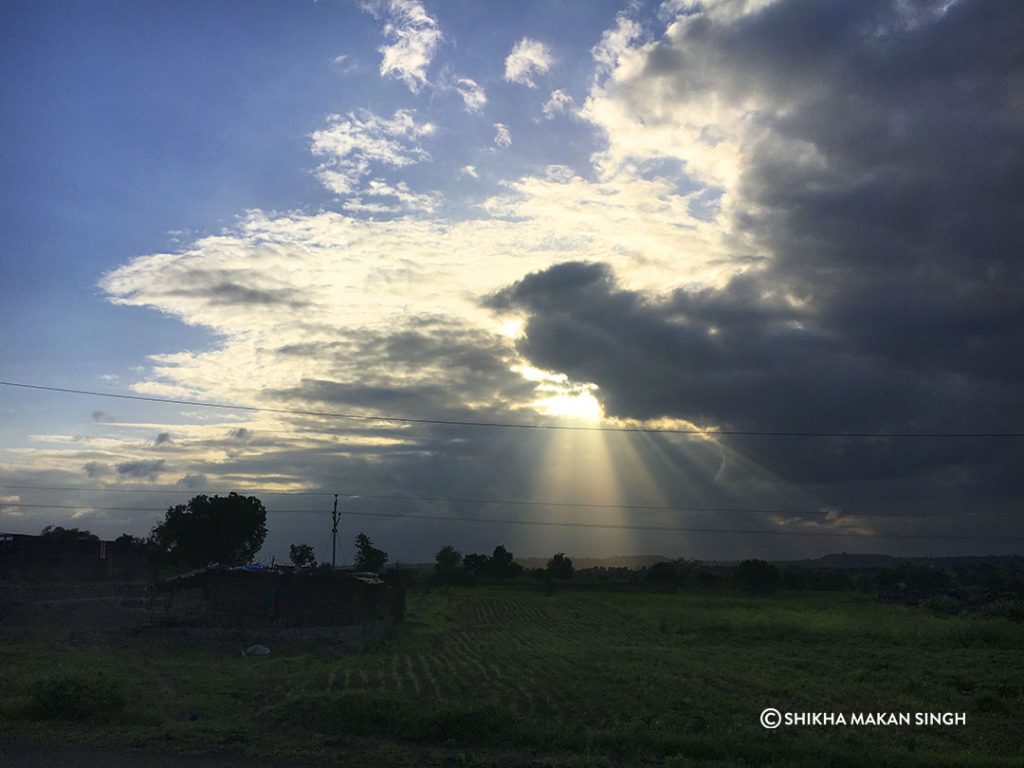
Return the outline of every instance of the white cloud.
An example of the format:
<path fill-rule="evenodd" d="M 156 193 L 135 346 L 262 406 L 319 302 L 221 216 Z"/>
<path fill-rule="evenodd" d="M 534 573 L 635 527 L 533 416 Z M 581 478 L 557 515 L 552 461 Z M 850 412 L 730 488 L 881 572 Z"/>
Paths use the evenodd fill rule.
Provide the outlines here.
<path fill-rule="evenodd" d="M 362 178 L 368 175 L 374 164 L 397 168 L 428 160 L 430 156 L 419 143 L 419 139 L 432 135 L 436 130 L 430 122 L 418 123 L 411 110 L 397 110 L 389 119 L 364 110 L 344 116 L 332 115 L 328 117 L 328 126 L 312 134 L 311 150 L 314 155 L 326 158 L 317 169 L 317 176 L 327 188 L 340 195 L 351 194 L 357 190 Z"/>
<path fill-rule="evenodd" d="M 427 82 L 427 70 L 443 37 L 436 21 L 426 11 L 423 5 L 415 0 L 373 0 L 363 3 L 363 7 L 379 18 L 383 17 L 386 21 L 383 31 L 385 37 L 389 42 L 378 49 L 383 55 L 379 73 L 385 77 L 401 79 L 413 93 L 417 93 Z"/>
<path fill-rule="evenodd" d="M 475 81 L 469 78 L 459 77 L 454 82 L 452 87 L 457 90 L 463 99 L 466 110 L 470 112 L 480 112 L 487 103 L 487 98 L 484 89 L 478 85 Z"/>
<path fill-rule="evenodd" d="M 623 12 L 616 15 L 616 26 L 604 32 L 600 41 L 591 51 L 596 67 L 596 75 L 600 76 L 611 72 L 618 64 L 621 55 L 630 49 L 631 44 L 642 36 L 642 29 L 639 23 Z"/>
<path fill-rule="evenodd" d="M 505 124 L 499 123 L 495 123 L 496 134 L 494 138 L 494 144 L 501 148 L 506 148 L 512 144 L 512 139 L 510 130 Z"/>
<path fill-rule="evenodd" d="M 719 68 L 717 62 L 705 59 L 696 44 L 683 48 L 679 44 L 692 24 L 700 22 L 702 15 L 684 15 L 671 24 L 659 45 L 671 47 L 693 59 L 688 91 L 684 99 L 673 92 L 657 72 L 647 67 L 654 44 L 617 45 L 595 51 L 607 67 L 613 59 L 614 64 L 594 86 L 578 113 L 604 131 L 607 147 L 593 159 L 600 173 L 611 174 L 631 163 L 670 158 L 682 162 L 686 175 L 699 183 L 725 190 L 726 198 L 738 182 L 741 166 L 743 137 L 757 128 L 756 122 L 748 118 L 763 106 L 750 99 L 740 102 L 724 99 L 712 84 Z M 622 42 L 621 17 L 606 37 Z"/>
<path fill-rule="evenodd" d="M 480 178 L 474 165 L 465 165 L 460 171 L 460 176 L 467 176 L 471 177 L 475 179 Z"/>
<path fill-rule="evenodd" d="M 336 70 L 341 74 L 349 74 L 356 71 L 358 67 L 357 61 L 347 54 L 340 54 L 333 58 L 333 64 Z"/>
<path fill-rule="evenodd" d="M 558 89 L 551 92 L 549 98 L 542 108 L 545 119 L 552 119 L 559 114 L 563 113 L 571 109 L 574 104 L 573 98 L 562 90 Z"/>
<path fill-rule="evenodd" d="M 437 193 L 413 193 L 405 181 L 392 185 L 381 179 L 373 179 L 361 191 L 361 196 L 393 200 L 391 204 L 379 202 L 375 203 L 365 203 L 360 196 L 347 201 L 341 206 L 345 211 L 371 213 L 391 213 L 407 211 L 416 211 L 430 213 L 437 209 L 441 201 L 441 196 Z"/>
<path fill-rule="evenodd" d="M 505 61 L 505 77 L 507 81 L 523 84 L 532 88 L 536 87 L 533 76 L 547 73 L 554 62 L 554 58 L 550 48 L 544 43 L 528 38 L 524 38 L 515 44 Z"/>

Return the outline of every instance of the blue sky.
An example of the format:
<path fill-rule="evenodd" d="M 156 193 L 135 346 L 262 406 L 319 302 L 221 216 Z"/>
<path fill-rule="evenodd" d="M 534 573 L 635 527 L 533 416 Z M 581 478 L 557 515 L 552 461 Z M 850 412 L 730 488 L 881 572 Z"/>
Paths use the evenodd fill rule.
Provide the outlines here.
<path fill-rule="evenodd" d="M 47 385 L 280 407 L 474 420 L 812 431 L 1003 431 L 1022 411 L 1008 332 L 1020 310 L 1014 220 L 1021 206 L 1009 182 L 1017 139 L 1009 18 L 1019 14 L 1012 4 L 833 2 L 489 3 L 383 1 L 363 3 L 6 3 L 2 28 L 0 240 L 2 379 Z M 934 551 L 890 537 L 905 528 L 843 516 L 843 510 L 1012 508 L 1021 496 L 1011 470 L 1020 446 L 875 446 L 837 440 L 813 450 L 721 440 L 538 444 L 493 435 L 326 424 L 9 390 L 0 391 L 0 466 L 11 483 L 108 487 L 77 518 L 103 534 L 146 533 L 155 515 L 111 515 L 102 506 L 130 488 L 360 489 L 414 495 L 763 507 L 767 502 L 812 513 L 791 518 L 662 516 L 658 522 L 796 530 L 797 537 L 680 537 L 501 531 L 518 550 L 577 549 L 582 555 L 660 549 L 691 555 L 804 554 L 836 549 Z M 488 548 L 493 531 L 384 522 L 377 533 L 419 559 L 454 537 L 462 548 Z M 17 501 L 86 504 L 83 496 L 0 491 L 9 526 L 30 531 L 63 517 L 16 507 Z M 308 529 L 291 523 L 271 535 L 277 554 Z M 501 515 L 500 507 L 455 505 L 463 516 Z M 850 532 L 851 538 L 814 540 L 814 532 Z M 956 519 L 921 530 L 957 533 Z"/>
<path fill-rule="evenodd" d="M 163 3 L 8 3 L 3 34 L 3 149 L 5 225 L 2 236 L 3 300 L 18 320 L 4 329 L 13 372 L 34 379 L 122 372 L 152 351 L 208 343 L 206 334 L 188 332 L 154 314 L 112 308 L 94 287 L 98 276 L 139 253 L 176 246 L 186 235 L 219 231 L 247 209 L 310 210 L 331 205 L 333 197 L 313 179 L 308 136 L 329 113 L 361 108 L 385 113 L 406 105 L 436 116 L 458 107 L 455 92 L 411 94 L 403 83 L 378 77 L 380 22 L 351 3 Z M 444 66 L 471 75 L 494 92 L 488 119 L 446 126 L 445 141 L 433 148 L 433 183 L 454 188 L 454 169 L 482 159 L 497 121 L 515 125 L 518 140 L 516 157 L 489 158 L 487 176 L 461 195 L 481 197 L 503 174 L 546 162 L 555 148 L 560 161 L 583 167 L 594 143 L 589 131 L 562 121 L 538 131 L 530 118 L 549 91 L 527 89 L 503 82 L 504 53 L 521 37 L 559 29 L 560 62 L 555 71 L 560 87 L 579 93 L 587 87 L 589 51 L 618 7 L 614 4 L 545 3 L 527 13 L 474 3 L 450 3 L 435 13 L 445 31 Z"/>

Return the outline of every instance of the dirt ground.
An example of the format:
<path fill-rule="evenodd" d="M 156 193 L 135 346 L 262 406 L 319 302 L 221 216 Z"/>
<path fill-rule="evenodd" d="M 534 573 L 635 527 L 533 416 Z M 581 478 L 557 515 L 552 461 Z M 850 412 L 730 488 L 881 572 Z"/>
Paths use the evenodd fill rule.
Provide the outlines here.
<path fill-rule="evenodd" d="M 139 750 L 126 750 L 89 746 L 65 746 L 49 744 L 10 743 L 0 737 L 0 763 L 6 768 L 179 768 L 185 766 L 189 768 L 301 768 L 298 764 L 286 764 L 252 760 L 243 761 L 185 754 L 156 754 Z"/>

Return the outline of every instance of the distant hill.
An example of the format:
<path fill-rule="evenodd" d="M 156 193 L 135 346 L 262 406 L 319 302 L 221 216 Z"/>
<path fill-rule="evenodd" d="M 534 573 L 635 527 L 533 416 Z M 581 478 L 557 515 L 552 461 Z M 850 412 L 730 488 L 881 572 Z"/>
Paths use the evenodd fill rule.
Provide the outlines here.
<path fill-rule="evenodd" d="M 775 561 L 780 565 L 785 565 L 812 568 L 847 569 L 876 568 L 891 568 L 907 558 L 896 558 L 888 555 L 872 554 L 835 553 L 814 559 L 783 561 Z"/>
<path fill-rule="evenodd" d="M 946 567 L 981 563 L 1002 564 L 1023 560 L 1022 556 L 1018 555 L 947 556 L 943 557 L 897 557 L 879 554 L 865 554 L 835 553 L 815 559 L 783 561 L 775 561 L 779 565 L 784 565 L 811 568 L 850 569 L 877 568 L 892 568 L 901 563 L 910 563 L 921 566 Z"/>
<path fill-rule="evenodd" d="M 626 567 L 634 570 L 647 567 L 657 562 L 674 560 L 675 558 L 662 555 L 648 554 L 650 555 L 624 555 L 601 558 L 589 558 L 585 557 L 579 558 L 572 557 L 574 568 L 582 569 L 602 567 L 607 568 L 617 568 Z M 531 557 L 533 558 L 516 558 L 516 561 L 526 568 L 545 568 L 550 558 Z"/>

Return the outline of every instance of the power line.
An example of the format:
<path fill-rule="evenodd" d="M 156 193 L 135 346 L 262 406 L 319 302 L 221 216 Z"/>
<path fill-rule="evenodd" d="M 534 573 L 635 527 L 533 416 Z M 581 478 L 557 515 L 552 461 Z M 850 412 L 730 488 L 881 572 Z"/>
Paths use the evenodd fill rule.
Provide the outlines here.
<path fill-rule="evenodd" d="M 818 536 L 841 537 L 930 539 L 943 540 L 981 540 L 1024 541 L 1024 536 L 984 535 L 907 534 L 890 534 L 855 532 L 815 531 L 794 531 L 678 526 L 627 525 L 623 524 L 527 520 L 511 518 L 478 518 L 449 515 L 407 515 L 399 513 L 373 512 L 362 512 L 346 510 L 344 514 L 357 516 L 391 518 L 406 520 L 448 521 L 554 527 L 699 533 L 788 536 Z M 164 512 L 164 508 L 120 507 L 86 507 L 74 505 L 11 504 L 18 507 L 72 510 L 85 512 L 94 511 Z M 268 514 L 325 514 L 324 510 L 300 509 L 268 510 Z"/>
<path fill-rule="evenodd" d="M 428 496 L 352 492 L 284 491 L 276 492 L 257 489 L 237 489 L 233 492 L 246 494 L 312 496 L 328 497 L 336 496 L 353 500 L 415 501 L 446 503 L 488 504 L 510 506 L 667 512 L 820 516 L 834 513 L 844 517 L 852 516 L 871 517 L 928 517 L 1012 515 L 1017 513 L 1003 510 L 986 511 L 982 510 L 891 512 L 814 510 L 703 506 L 615 504 L 484 498 Z M 19 490 L 92 492 L 201 494 L 208 495 L 226 495 L 233 491 L 217 490 L 148 489 L 111 488 L 76 486 L 41 486 L 0 484 L 0 489 Z M 52 508 L 51 505 L 15 504 L 10 506 L 43 507 Z M 112 511 L 116 508 L 103 508 Z"/>
<path fill-rule="evenodd" d="M 345 514 L 373 517 L 389 517 L 410 520 L 441 520 L 471 522 L 568 527 L 675 532 L 753 535 L 850 537 L 873 538 L 895 538 L 961 540 L 983 540 L 1024 541 L 1024 536 L 967 536 L 932 534 L 907 534 L 849 533 L 826 531 L 786 531 L 751 529 L 730 529 L 703 527 L 677 527 L 564 522 L 485 518 L 469 518 L 452 516 L 426 515 L 408 516 L 396 513 L 381 513 L 349 511 Z"/>
<path fill-rule="evenodd" d="M 145 488 L 111 488 L 99 486 L 51 486 L 0 484 L 0 488 L 14 490 L 61 491 L 91 492 L 132 493 L 146 493 L 225 495 L 233 491 L 227 490 L 201 490 L 181 487 Z M 332 496 L 333 492 L 311 491 L 276 491 L 265 489 L 234 489 L 233 492 L 249 494 L 293 496 Z"/>
<path fill-rule="evenodd" d="M 499 422 L 402 417 L 383 414 L 363 414 L 237 405 L 211 402 L 114 393 L 48 386 L 6 381 L 0 381 L 0 385 L 35 390 L 148 402 L 243 411 L 366 421 L 449 426 L 592 432 L 699 435 L 708 437 L 723 436 L 826 438 L 1024 438 L 1024 432 L 853 432 L 795 431 L 715 430 L 671 428 L 593 426 Z"/>

